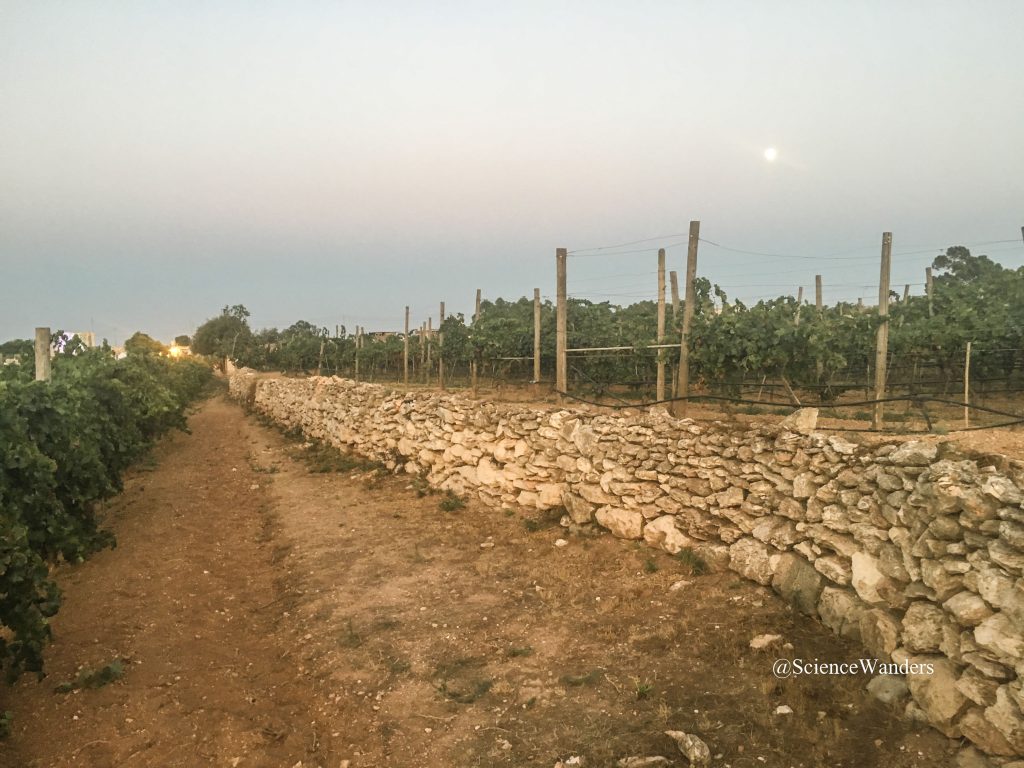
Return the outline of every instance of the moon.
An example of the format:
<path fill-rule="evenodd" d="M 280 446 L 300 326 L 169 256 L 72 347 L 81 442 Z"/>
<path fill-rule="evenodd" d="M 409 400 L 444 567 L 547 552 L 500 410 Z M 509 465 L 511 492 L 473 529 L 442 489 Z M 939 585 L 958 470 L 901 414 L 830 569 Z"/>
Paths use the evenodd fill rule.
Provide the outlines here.
<path fill-rule="evenodd" d="M 773 162 L 777 159 L 778 155 L 777 149 L 773 147 L 770 147 L 765 149 L 763 154 L 764 158 L 767 162 Z"/>

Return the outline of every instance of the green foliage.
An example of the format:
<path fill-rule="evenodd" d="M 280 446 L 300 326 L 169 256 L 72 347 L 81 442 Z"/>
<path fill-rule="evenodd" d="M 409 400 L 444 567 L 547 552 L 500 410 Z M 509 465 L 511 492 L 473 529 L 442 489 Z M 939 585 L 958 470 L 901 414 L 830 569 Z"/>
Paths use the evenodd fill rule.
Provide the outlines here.
<path fill-rule="evenodd" d="M 167 347 L 143 332 L 137 330 L 130 338 L 126 340 L 124 347 L 127 354 L 132 355 L 159 355 L 167 353 Z"/>
<path fill-rule="evenodd" d="M 187 335 L 179 335 L 174 338 L 174 344 L 181 347 L 191 347 L 191 337 Z"/>
<path fill-rule="evenodd" d="M 243 305 L 235 305 L 231 307 L 225 306 L 219 316 L 209 319 L 198 328 L 193 337 L 192 350 L 198 354 L 215 356 L 221 358 L 229 357 L 234 358 L 252 345 L 252 335 L 247 319 L 250 313 Z"/>
<path fill-rule="evenodd" d="M 74 680 L 62 683 L 56 687 L 55 691 L 59 693 L 70 693 L 76 690 L 85 689 L 95 689 L 103 687 L 123 677 L 124 673 L 124 662 L 120 659 L 116 659 L 101 667 L 94 669 L 82 669 Z"/>
<path fill-rule="evenodd" d="M 439 503 L 439 508 L 441 511 L 450 512 L 460 511 L 466 507 L 466 501 L 461 497 L 450 490 L 447 490 L 444 497 Z"/>
<path fill-rule="evenodd" d="M 116 361 L 106 348 L 55 357 L 52 382 L 34 382 L 28 370 L 0 382 L 0 510 L 0 626 L 0 665 L 12 679 L 23 671 L 42 671 L 42 648 L 51 636 L 48 621 L 60 607 L 57 586 L 48 578 L 48 563 L 59 559 L 77 563 L 99 548 L 113 544 L 113 536 L 99 529 L 95 511 L 96 503 L 119 492 L 123 471 L 169 429 L 185 427 L 185 406 L 202 392 L 212 374 L 207 367 L 190 360 L 174 361 L 144 353 Z"/>
<path fill-rule="evenodd" d="M 814 393 L 814 400 L 832 402 L 849 390 L 863 386 L 874 363 L 875 336 L 879 321 L 876 311 L 845 302 L 818 310 L 787 295 L 749 305 L 730 299 L 720 287 L 698 277 L 690 346 L 691 383 L 712 392 L 739 394 L 743 387 L 767 381 Z M 935 259 L 935 289 L 931 303 L 922 295 L 890 304 L 889 356 L 901 366 L 890 366 L 890 383 L 899 387 L 910 372 L 925 366 L 947 381 L 961 374 L 966 341 L 982 352 L 971 364 L 978 377 L 1007 377 L 1021 374 L 1020 350 L 1024 341 L 1024 268 L 1011 271 L 958 245 Z M 192 350 L 205 354 L 232 355 L 239 363 L 261 370 L 303 371 L 354 376 L 357 362 L 360 379 L 400 379 L 403 368 L 404 342 L 399 334 L 366 334 L 357 353 L 355 336 L 340 328 L 336 336 L 303 320 L 284 330 L 249 331 L 245 307 L 228 307 L 197 331 Z M 649 350 L 648 344 L 678 342 L 679 328 L 670 311 L 666 339 L 657 339 L 657 306 L 652 300 L 624 306 L 571 297 L 567 321 L 569 348 L 624 347 L 628 350 L 571 354 L 569 361 L 572 389 L 584 395 L 611 394 L 621 399 L 646 399 L 653 395 L 658 357 L 672 367 L 679 362 L 679 349 Z M 424 367 L 426 335 L 411 332 L 409 346 L 413 382 L 435 381 L 438 356 L 444 361 L 447 380 L 466 382 L 474 361 L 481 378 L 495 383 L 532 378 L 534 303 L 525 296 L 516 300 L 483 300 L 479 319 L 470 323 L 460 314 L 450 315 L 430 337 L 431 367 Z M 555 365 L 555 308 L 549 300 L 541 304 L 541 358 L 543 379 L 552 379 Z"/>

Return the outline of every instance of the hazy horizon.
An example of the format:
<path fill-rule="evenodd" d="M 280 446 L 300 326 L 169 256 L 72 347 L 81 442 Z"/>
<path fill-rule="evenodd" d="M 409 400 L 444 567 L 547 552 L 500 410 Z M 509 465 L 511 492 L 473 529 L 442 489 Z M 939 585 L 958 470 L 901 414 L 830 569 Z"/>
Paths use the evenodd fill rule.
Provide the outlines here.
<path fill-rule="evenodd" d="M 415 327 L 439 308 L 469 314 L 477 287 L 486 298 L 554 295 L 554 248 L 580 252 L 569 260 L 569 294 L 623 304 L 655 296 L 656 248 L 669 246 L 669 268 L 683 273 L 688 221 L 702 221 L 699 273 L 744 302 L 803 291 L 813 301 L 814 274 L 823 274 L 826 302 L 876 298 L 881 232 L 893 231 L 893 290 L 920 293 L 924 267 L 949 246 L 964 245 L 1009 267 L 1024 266 L 1024 98 L 1024 76 L 1016 55 L 1024 5 L 1014 2 L 816 4 L 808 2 L 639 3 L 487 4 L 462 2 L 370 4 L 248 3 L 0 2 L 0 339 L 31 337 L 35 325 L 94 332 L 117 345 L 137 329 L 168 342 L 231 304 L 245 303 L 257 328 L 308 320 L 319 325 L 398 329 L 410 304 Z M 646 242 L 582 256 L 587 249 L 650 239 Z"/>

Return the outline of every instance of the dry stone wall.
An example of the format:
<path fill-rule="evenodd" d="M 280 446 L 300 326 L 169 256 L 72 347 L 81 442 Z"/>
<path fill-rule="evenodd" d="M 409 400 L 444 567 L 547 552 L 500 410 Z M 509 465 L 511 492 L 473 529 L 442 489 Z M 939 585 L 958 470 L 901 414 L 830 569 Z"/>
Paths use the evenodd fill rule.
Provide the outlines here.
<path fill-rule="evenodd" d="M 542 510 L 565 507 L 564 526 L 600 525 L 618 537 L 640 540 L 674 554 L 688 548 L 712 564 L 773 588 L 803 613 L 815 616 L 836 633 L 859 642 L 879 661 L 930 672 L 873 680 L 871 686 L 902 705 L 909 716 L 931 723 L 950 737 L 965 737 L 992 756 L 1024 755 L 1024 492 L 1024 470 L 1004 458 L 959 455 L 952 443 L 907 442 L 866 447 L 837 436 L 795 431 L 800 425 L 700 425 L 657 410 L 629 416 L 571 410 L 542 411 L 526 407 L 473 401 L 452 394 L 407 392 L 335 378 L 261 379 L 244 369 L 230 377 L 231 393 L 283 426 L 301 428 L 306 435 L 383 462 L 393 471 L 424 475 L 433 486 L 475 496 L 495 507 L 518 505 Z"/>

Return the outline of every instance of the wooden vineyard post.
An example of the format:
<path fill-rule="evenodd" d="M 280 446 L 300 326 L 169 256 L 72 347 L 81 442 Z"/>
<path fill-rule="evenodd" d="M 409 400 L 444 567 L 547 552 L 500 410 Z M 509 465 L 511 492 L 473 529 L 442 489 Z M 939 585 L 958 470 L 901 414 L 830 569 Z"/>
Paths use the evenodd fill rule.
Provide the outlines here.
<path fill-rule="evenodd" d="M 658 256 L 657 333 L 657 344 L 662 344 L 664 340 L 666 319 L 665 294 L 665 274 L 666 260 L 665 249 L 658 250 Z M 665 399 L 665 372 L 666 368 L 664 350 L 658 349 L 657 356 L 656 400 L 660 402 Z"/>
<path fill-rule="evenodd" d="M 432 344 L 433 338 L 432 317 L 428 317 L 427 323 L 425 359 L 424 378 L 424 384 L 429 384 L 430 372 L 432 362 Z"/>
<path fill-rule="evenodd" d="M 410 310 L 408 304 L 405 308 L 403 358 L 403 385 L 408 387 L 409 381 L 409 332 Z"/>
<path fill-rule="evenodd" d="M 564 402 L 565 398 L 563 393 L 567 392 L 567 295 L 566 289 L 567 269 L 567 249 L 559 247 L 556 251 L 556 390 L 559 394 L 559 402 Z"/>
<path fill-rule="evenodd" d="M 874 400 L 879 401 L 885 396 L 888 337 L 889 333 L 888 310 L 890 283 L 892 233 L 886 231 L 883 235 L 879 287 L 879 303 L 878 308 L 879 324 L 876 336 L 875 374 Z M 875 402 L 873 408 L 872 428 L 882 430 L 884 423 L 884 402 Z"/>
<path fill-rule="evenodd" d="M 816 315 L 820 318 L 823 308 L 822 275 L 818 274 L 815 277 L 815 307 Z M 820 358 L 816 362 L 816 372 L 819 386 L 823 375 L 823 364 Z"/>
<path fill-rule="evenodd" d="M 361 338 L 361 327 L 357 325 L 356 328 L 354 362 L 354 379 L 358 382 L 360 378 L 360 360 Z"/>
<path fill-rule="evenodd" d="M 926 274 L 926 291 L 928 302 L 928 313 L 929 317 L 933 317 L 933 281 L 932 268 L 927 266 L 925 270 Z"/>
<path fill-rule="evenodd" d="M 695 290 L 694 283 L 696 276 L 700 221 L 690 221 L 685 289 L 685 300 L 683 310 L 683 321 L 680 344 L 679 383 L 677 396 L 683 400 L 673 402 L 672 413 L 677 416 L 685 415 L 687 411 L 687 399 L 690 393 L 689 382 L 689 339 L 694 311 L 695 297 Z"/>
<path fill-rule="evenodd" d="M 445 304 L 442 300 L 440 303 L 440 308 L 438 332 L 438 351 L 437 355 L 438 361 L 438 383 L 439 389 L 443 391 L 445 388 L 444 371 L 443 350 L 444 336 L 441 330 L 445 319 Z"/>
<path fill-rule="evenodd" d="M 970 374 L 971 352 L 972 342 L 968 341 L 966 345 L 964 377 L 964 428 L 970 428 L 969 401 L 969 384 Z"/>
<path fill-rule="evenodd" d="M 680 304 L 678 278 L 676 271 L 673 270 L 669 272 L 671 289 L 673 329 L 678 329 L 679 324 Z M 671 368 L 671 394 L 673 398 L 677 395 L 678 385 L 678 366 L 673 364 Z"/>
<path fill-rule="evenodd" d="M 802 307 L 803 299 L 803 286 L 798 287 L 797 301 L 797 305 L 795 313 L 794 323 L 795 327 L 800 325 L 800 316 Z"/>
<path fill-rule="evenodd" d="M 50 381 L 51 377 L 51 361 L 50 356 L 51 332 L 49 327 L 36 327 L 35 332 L 34 352 L 35 360 L 35 381 Z"/>
<path fill-rule="evenodd" d="M 539 387 L 541 375 L 541 297 L 539 288 L 534 288 L 534 297 L 533 340 L 533 382 L 535 389 Z"/>
<path fill-rule="evenodd" d="M 478 363 L 474 345 L 471 363 L 471 387 L 474 398 L 478 391 Z M 481 301 L 481 289 L 477 288 L 476 291 L 475 312 L 473 318 L 473 331 L 476 332 L 476 326 L 479 321 Z"/>

